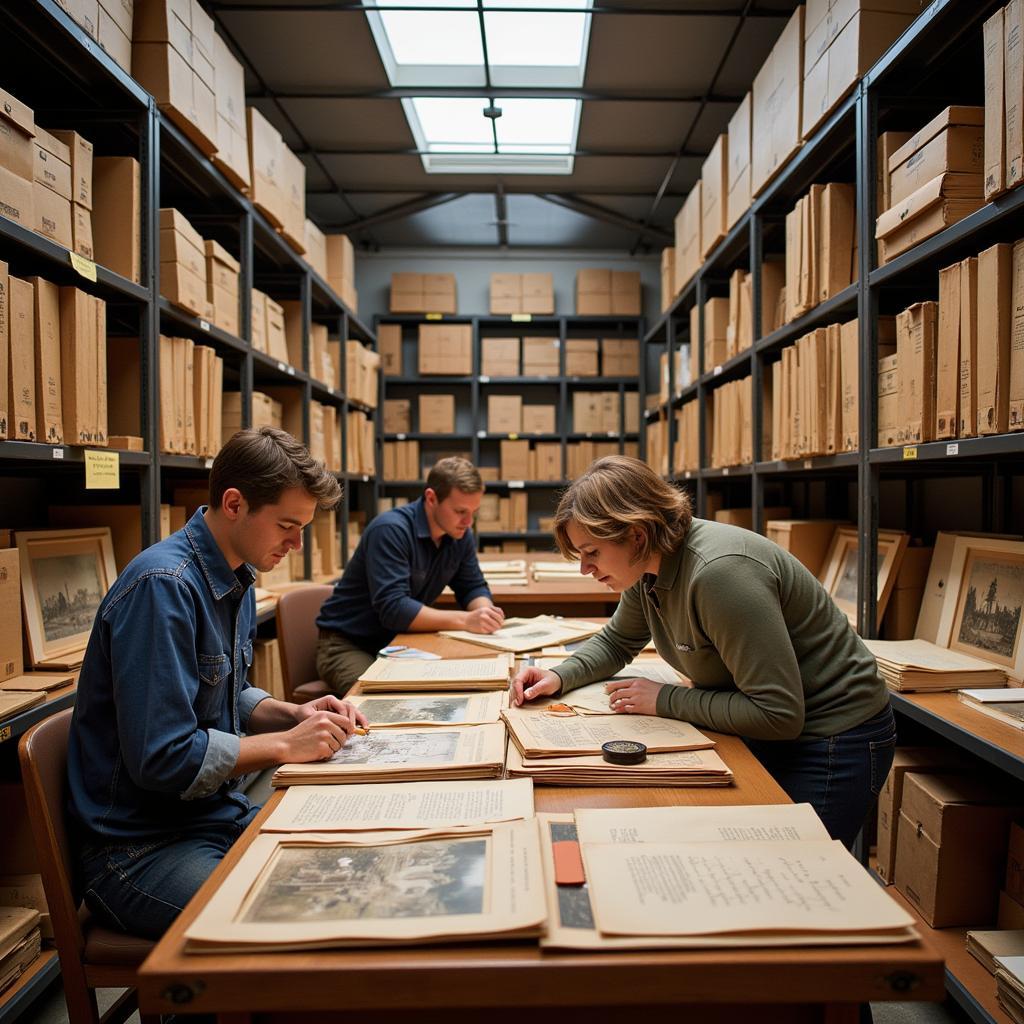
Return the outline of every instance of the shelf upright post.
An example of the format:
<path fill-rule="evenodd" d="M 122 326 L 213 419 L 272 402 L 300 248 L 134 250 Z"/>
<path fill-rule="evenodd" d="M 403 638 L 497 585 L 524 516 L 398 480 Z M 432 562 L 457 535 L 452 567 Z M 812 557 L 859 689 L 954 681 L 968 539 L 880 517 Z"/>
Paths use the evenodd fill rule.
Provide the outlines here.
<path fill-rule="evenodd" d="M 312 280 L 310 271 L 306 269 L 301 272 L 300 285 L 301 321 L 302 326 L 301 343 L 301 351 L 302 369 L 305 375 L 302 393 L 302 424 L 303 434 L 307 448 L 311 439 L 310 428 L 311 414 L 311 382 L 309 348 L 312 311 Z M 312 579 L 312 549 L 313 529 L 311 524 L 304 529 L 303 572 L 306 579 Z"/>
<path fill-rule="evenodd" d="M 858 87 L 856 106 L 856 218 L 859 254 L 858 277 L 859 412 L 858 510 L 858 630 L 863 637 L 877 636 L 877 549 L 879 494 L 879 467 L 871 463 L 869 457 L 877 432 L 877 346 L 878 290 L 870 286 L 869 277 L 875 263 L 876 244 L 873 229 L 877 207 L 876 184 L 877 141 L 877 94 L 862 83 Z"/>
<path fill-rule="evenodd" d="M 753 530 L 758 533 L 764 533 L 763 511 L 764 507 L 763 482 L 756 468 L 762 457 L 765 412 L 763 374 L 764 364 L 753 343 L 761 334 L 761 274 L 763 254 L 763 234 L 760 216 L 755 212 L 750 217 L 750 230 L 751 320 L 752 343 L 750 351 L 751 362 L 751 386 L 752 446 L 751 489 Z"/>
<path fill-rule="evenodd" d="M 570 414 L 569 391 L 566 371 L 567 367 L 566 357 L 568 325 L 567 317 L 560 317 L 559 322 L 559 376 L 558 387 L 557 424 L 561 451 L 562 473 L 562 479 L 567 479 L 568 463 L 568 435 L 570 431 Z"/>
<path fill-rule="evenodd" d="M 239 217 L 240 257 L 240 336 L 247 344 L 240 368 L 240 383 L 242 414 L 242 422 L 245 427 L 250 427 L 252 423 L 252 400 L 254 373 L 254 362 L 252 344 L 252 291 L 254 280 L 254 223 L 251 208 L 246 208 Z"/>
<path fill-rule="evenodd" d="M 140 500 L 142 511 L 142 544 L 145 548 L 160 539 L 160 512 L 161 494 L 159 416 L 159 349 L 160 345 L 158 254 L 160 139 L 159 114 L 154 100 L 150 98 L 149 103 L 139 117 L 140 169 L 142 179 L 141 214 L 141 263 L 142 283 L 149 293 L 149 299 L 140 312 L 140 362 L 142 378 L 140 382 L 140 430 L 150 457 L 149 465 L 143 472 Z"/>
<path fill-rule="evenodd" d="M 699 470 L 697 476 L 697 500 L 695 514 L 701 517 L 705 515 L 707 496 L 707 482 L 704 472 L 708 465 L 707 410 L 707 386 L 701 381 L 707 368 L 704 364 L 705 334 L 705 319 L 704 315 L 705 295 L 705 284 L 703 272 L 699 271 L 696 279 L 695 302 L 698 310 L 697 353 L 698 382 L 696 397 L 698 404 L 698 452 Z M 691 337 L 691 345 L 695 343 Z M 670 362 L 670 375 L 672 370 Z"/>
<path fill-rule="evenodd" d="M 482 342 L 480 317 L 474 316 L 471 321 L 472 338 L 471 353 L 471 366 L 472 378 L 470 387 L 471 425 L 470 451 L 473 464 L 479 468 L 480 462 L 480 440 L 478 434 L 481 429 L 486 429 L 484 405 L 482 398 L 480 379 L 483 361 Z M 479 426 L 484 420 L 484 427 Z"/>

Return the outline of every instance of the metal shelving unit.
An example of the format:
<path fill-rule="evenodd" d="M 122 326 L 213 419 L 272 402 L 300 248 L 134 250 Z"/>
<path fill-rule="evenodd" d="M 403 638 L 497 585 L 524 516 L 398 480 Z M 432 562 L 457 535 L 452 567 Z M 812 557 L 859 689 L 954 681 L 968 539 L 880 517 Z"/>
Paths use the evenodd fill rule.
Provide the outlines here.
<path fill-rule="evenodd" d="M 618 391 L 620 397 L 636 388 L 641 411 L 646 395 L 642 318 L 618 316 L 450 316 L 390 314 L 376 317 L 375 328 L 385 324 L 402 326 L 404 365 L 402 375 L 381 377 L 381 406 L 386 398 L 414 398 L 421 391 L 456 387 L 461 411 L 454 434 L 435 434 L 413 431 L 381 435 L 381 442 L 415 440 L 427 443 L 428 451 L 465 450 L 477 465 L 495 465 L 497 444 L 504 439 L 561 444 L 562 470 L 566 469 L 566 444 L 581 441 L 617 441 L 621 452 L 625 443 L 637 443 L 642 453 L 642 432 L 624 432 L 622 419 L 608 431 L 585 433 L 573 431 L 571 395 L 578 390 Z M 410 373 L 409 357 L 416 351 L 416 333 L 420 325 L 441 322 L 472 326 L 474 374 L 453 376 L 421 375 Z M 558 373 L 545 376 L 490 376 L 481 374 L 481 337 L 518 337 L 547 335 L 560 340 Z M 565 375 L 565 341 L 573 337 L 640 338 L 640 372 L 638 377 L 585 377 Z M 521 433 L 494 433 L 487 431 L 487 397 L 491 389 L 536 394 L 546 392 L 543 403 L 556 405 L 556 432 L 543 434 Z M 488 489 L 510 491 L 522 488 L 534 492 L 553 492 L 567 485 L 565 481 L 488 481 Z M 422 488 L 422 480 L 404 481 L 380 480 L 380 494 L 410 496 L 405 493 Z M 539 542 L 549 536 L 535 529 L 522 533 L 478 535 L 481 540 L 525 540 Z M 531 519 L 554 509 L 532 510 Z"/>

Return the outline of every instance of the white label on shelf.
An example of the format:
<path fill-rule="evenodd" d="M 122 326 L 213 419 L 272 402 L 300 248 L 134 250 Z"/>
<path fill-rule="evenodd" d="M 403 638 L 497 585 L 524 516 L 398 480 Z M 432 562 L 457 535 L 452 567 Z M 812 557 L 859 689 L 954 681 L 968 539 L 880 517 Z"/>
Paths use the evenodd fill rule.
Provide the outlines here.
<path fill-rule="evenodd" d="M 477 437 L 482 439 L 487 437 L 487 433 L 485 430 L 478 430 L 477 433 Z"/>
<path fill-rule="evenodd" d="M 213 458 L 207 458 L 204 464 L 206 469 L 212 468 L 214 460 Z"/>
<path fill-rule="evenodd" d="M 724 476 L 728 476 L 729 474 L 729 467 L 725 467 L 722 471 L 722 475 Z"/>
<path fill-rule="evenodd" d="M 396 435 L 396 440 L 401 441 L 402 441 L 406 440 L 406 436 L 408 436 L 404 433 L 399 433 L 397 434 Z"/>
<path fill-rule="evenodd" d="M 200 319 L 199 322 L 200 329 L 204 331 L 210 331 L 211 327 L 210 323 L 204 319 Z"/>
<path fill-rule="evenodd" d="M 717 376 L 721 374 L 723 370 L 721 365 L 716 365 L 713 370 L 713 376 Z"/>
<path fill-rule="evenodd" d="M 691 471 L 685 471 L 684 475 L 685 479 L 691 479 Z"/>
<path fill-rule="evenodd" d="M 510 489 L 523 489 L 526 483 L 522 480 L 511 480 L 507 482 Z"/>
<path fill-rule="evenodd" d="M 490 375 L 481 375 L 479 378 L 479 383 L 484 384 L 490 384 Z"/>
<path fill-rule="evenodd" d="M 64 449 L 55 447 L 52 451 L 52 458 L 55 460 L 64 460 Z"/>
<path fill-rule="evenodd" d="M 292 366 L 288 366 L 287 369 L 287 373 L 290 375 L 294 376 L 296 371 L 294 367 Z"/>
<path fill-rule="evenodd" d="M 328 392 L 332 397 L 336 395 L 335 390 L 333 387 L 328 387 L 327 390 Z"/>
<path fill-rule="evenodd" d="M 957 456 L 959 453 L 959 447 L 958 443 L 952 443 L 946 445 L 946 456 Z"/>
<path fill-rule="evenodd" d="M 362 477 L 362 480 L 364 483 L 369 482 L 370 478 L 369 475 L 364 474 Z"/>
<path fill-rule="evenodd" d="M 609 438 L 613 438 L 617 436 L 617 433 L 614 431 L 607 431 L 607 435 Z"/>
<path fill-rule="evenodd" d="M 277 361 L 277 367 L 280 372 L 285 372 L 287 368 L 283 362 Z"/>
<path fill-rule="evenodd" d="M 813 469 L 813 459 L 805 459 L 803 463 L 803 469 Z"/>

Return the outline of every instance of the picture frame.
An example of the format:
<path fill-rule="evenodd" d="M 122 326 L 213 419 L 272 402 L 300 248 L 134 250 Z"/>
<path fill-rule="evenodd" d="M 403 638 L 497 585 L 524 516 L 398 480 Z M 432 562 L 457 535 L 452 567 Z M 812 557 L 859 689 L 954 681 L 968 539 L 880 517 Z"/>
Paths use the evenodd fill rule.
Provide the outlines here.
<path fill-rule="evenodd" d="M 66 670 L 81 666 L 97 609 L 117 576 L 110 529 L 106 527 L 17 532 L 16 539 L 20 566 L 23 607 L 30 660 L 33 668 Z"/>
<path fill-rule="evenodd" d="M 982 536 L 956 536 L 938 630 L 937 642 L 942 646 L 983 659 L 1001 667 L 1013 681 L 1020 684 L 1024 679 L 1024 542 Z"/>
<path fill-rule="evenodd" d="M 818 578 L 836 605 L 856 629 L 857 621 L 858 529 L 854 526 L 838 526 L 836 530 Z M 910 536 L 903 531 L 878 530 L 877 623 L 880 627 Z"/>

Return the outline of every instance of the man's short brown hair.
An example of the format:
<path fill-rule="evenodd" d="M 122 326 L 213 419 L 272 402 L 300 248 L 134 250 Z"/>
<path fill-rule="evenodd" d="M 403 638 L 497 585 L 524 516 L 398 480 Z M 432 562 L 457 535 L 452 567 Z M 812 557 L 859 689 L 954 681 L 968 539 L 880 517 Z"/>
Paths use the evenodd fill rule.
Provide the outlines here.
<path fill-rule="evenodd" d="M 236 432 L 224 445 L 214 460 L 210 475 L 210 508 L 219 509 L 226 489 L 234 488 L 241 492 L 252 512 L 279 501 L 283 492 L 299 486 L 317 500 L 318 508 L 324 510 L 333 509 L 341 499 L 341 487 L 335 476 L 327 470 L 322 462 L 313 458 L 306 447 L 285 431 L 272 427 L 264 427 Z"/>
<path fill-rule="evenodd" d="M 425 486 L 434 491 L 439 502 L 445 500 L 454 489 L 470 494 L 478 493 L 484 490 L 484 485 L 478 469 L 467 459 L 456 456 L 441 459 L 430 469 Z"/>

